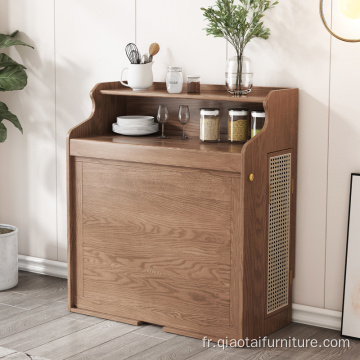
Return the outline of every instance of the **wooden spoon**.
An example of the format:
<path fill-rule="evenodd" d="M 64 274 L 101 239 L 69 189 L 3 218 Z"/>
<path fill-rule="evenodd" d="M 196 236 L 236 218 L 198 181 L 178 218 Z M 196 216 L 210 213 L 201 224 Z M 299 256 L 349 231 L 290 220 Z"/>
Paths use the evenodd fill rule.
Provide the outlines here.
<path fill-rule="evenodd" d="M 159 44 L 156 43 L 152 43 L 149 48 L 149 62 L 152 62 L 153 58 L 153 56 L 154 56 L 160 51 L 160 47 Z"/>

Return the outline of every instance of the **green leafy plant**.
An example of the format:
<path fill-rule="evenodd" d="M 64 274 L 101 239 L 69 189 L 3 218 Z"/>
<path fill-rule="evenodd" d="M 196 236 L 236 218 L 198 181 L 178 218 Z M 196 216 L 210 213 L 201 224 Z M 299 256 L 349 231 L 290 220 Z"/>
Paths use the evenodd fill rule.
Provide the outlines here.
<path fill-rule="evenodd" d="M 4 53 L 0 53 L 0 91 L 11 91 L 23 89 L 27 83 L 27 75 L 25 70 L 26 68 L 12 59 Z M 7 105 L 0 101 L 0 142 L 4 142 L 7 137 L 7 130 L 5 126 L 2 122 L 4 120 L 8 120 L 23 133 L 22 127 L 16 115 L 12 114 L 8 109 Z M 0 49 L 2 49 L 18 45 L 33 47 L 21 41 L 14 38 L 18 31 L 16 31 L 10 35 L 0 34 Z"/>
<path fill-rule="evenodd" d="M 242 58 L 246 45 L 254 38 L 268 39 L 270 33 L 270 29 L 265 27 L 262 20 L 266 11 L 278 4 L 278 1 L 262 0 L 238 0 L 236 5 L 234 0 L 217 0 L 215 7 L 201 8 L 204 13 L 204 17 L 208 22 L 208 27 L 205 29 L 208 35 L 212 35 L 215 37 L 223 37 L 233 46 L 236 52 L 238 60 L 237 79 L 237 87 L 241 90 Z"/>

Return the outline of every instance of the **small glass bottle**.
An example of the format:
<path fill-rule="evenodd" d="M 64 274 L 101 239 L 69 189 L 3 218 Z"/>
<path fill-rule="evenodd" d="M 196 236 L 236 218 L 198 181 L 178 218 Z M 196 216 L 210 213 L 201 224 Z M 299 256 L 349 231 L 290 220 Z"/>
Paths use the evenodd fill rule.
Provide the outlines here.
<path fill-rule="evenodd" d="M 228 140 L 232 142 L 246 142 L 248 139 L 248 123 L 249 125 L 248 116 L 248 110 L 242 109 L 229 109 L 228 126 Z"/>
<path fill-rule="evenodd" d="M 200 110 L 200 141 L 216 142 L 220 141 L 220 110 L 216 108 L 206 108 Z"/>
<path fill-rule="evenodd" d="M 180 67 L 169 66 L 167 75 L 166 80 L 167 91 L 170 93 L 180 93 L 182 92 L 183 84 L 183 79 L 182 68 Z"/>
<path fill-rule="evenodd" d="M 253 111 L 251 113 L 251 138 L 252 138 L 258 134 L 262 129 L 264 127 L 265 121 L 265 112 L 261 112 Z"/>
<path fill-rule="evenodd" d="M 187 93 L 190 94 L 200 94 L 200 76 L 188 76 L 187 79 Z"/>

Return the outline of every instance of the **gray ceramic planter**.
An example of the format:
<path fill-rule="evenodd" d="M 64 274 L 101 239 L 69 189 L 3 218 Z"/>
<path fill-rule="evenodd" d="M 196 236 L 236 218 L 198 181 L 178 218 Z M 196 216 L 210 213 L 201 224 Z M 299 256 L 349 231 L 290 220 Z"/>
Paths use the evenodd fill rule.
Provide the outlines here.
<path fill-rule="evenodd" d="M 10 225 L 0 224 L 0 291 L 3 290 L 9 289 L 17 285 L 18 281 L 18 229 L 15 227 Z"/>

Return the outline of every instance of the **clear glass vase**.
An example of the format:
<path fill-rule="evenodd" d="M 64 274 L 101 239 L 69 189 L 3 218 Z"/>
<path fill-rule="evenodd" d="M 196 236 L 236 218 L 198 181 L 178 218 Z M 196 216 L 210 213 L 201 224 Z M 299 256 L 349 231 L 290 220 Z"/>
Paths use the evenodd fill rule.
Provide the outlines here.
<path fill-rule="evenodd" d="M 253 70 L 252 63 L 250 59 L 244 56 L 239 57 L 235 56 L 229 59 L 227 63 L 225 77 L 227 91 L 232 94 L 236 96 L 243 95 L 250 93 L 253 85 Z"/>

